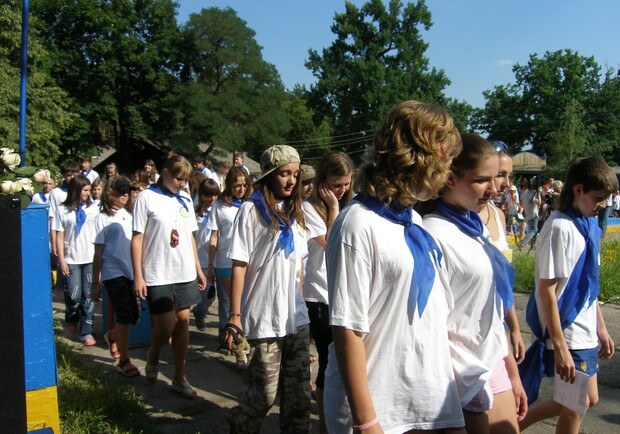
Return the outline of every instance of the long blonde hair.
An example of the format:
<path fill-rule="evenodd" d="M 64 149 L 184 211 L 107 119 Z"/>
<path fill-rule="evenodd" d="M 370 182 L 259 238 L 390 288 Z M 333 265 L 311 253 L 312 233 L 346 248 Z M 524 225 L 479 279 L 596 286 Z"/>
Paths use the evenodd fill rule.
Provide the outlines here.
<path fill-rule="evenodd" d="M 390 110 L 374 137 L 374 144 L 368 154 L 356 180 L 356 189 L 387 203 L 396 200 L 404 206 L 413 205 L 423 193 L 425 197 L 436 197 L 449 171 L 449 162 L 462 150 L 461 138 L 452 118 L 443 108 L 427 103 L 412 100 L 401 103 Z"/>
<path fill-rule="evenodd" d="M 319 162 L 317 167 L 316 174 L 313 184 L 312 197 L 312 204 L 324 222 L 328 222 L 328 208 L 319 192 L 319 188 L 327 183 L 327 178 L 331 176 L 349 176 L 353 177 L 354 166 L 353 162 L 349 156 L 342 152 L 335 151 L 324 156 Z M 348 204 L 352 200 L 353 194 L 353 188 L 349 189 L 340 201 L 343 206 Z"/>

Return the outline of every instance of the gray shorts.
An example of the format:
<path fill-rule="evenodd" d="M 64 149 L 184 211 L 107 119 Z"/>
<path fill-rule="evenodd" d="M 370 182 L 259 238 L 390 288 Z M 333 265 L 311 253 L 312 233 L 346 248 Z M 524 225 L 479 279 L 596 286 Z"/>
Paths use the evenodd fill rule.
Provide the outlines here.
<path fill-rule="evenodd" d="M 171 284 L 147 287 L 147 301 L 151 314 L 161 314 L 174 311 L 174 303 L 175 301 L 179 310 L 187 309 L 192 305 L 199 303 L 201 299 L 197 281 L 194 280 L 189 282 Z"/>

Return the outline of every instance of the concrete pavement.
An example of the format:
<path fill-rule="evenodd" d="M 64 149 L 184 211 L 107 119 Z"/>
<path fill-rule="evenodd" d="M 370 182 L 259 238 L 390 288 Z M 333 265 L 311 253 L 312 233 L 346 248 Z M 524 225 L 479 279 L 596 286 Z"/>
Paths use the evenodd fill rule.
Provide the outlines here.
<path fill-rule="evenodd" d="M 217 316 L 209 314 L 207 318 L 207 332 L 200 332 L 194 327 L 192 318 L 190 325 L 190 345 L 187 363 L 187 379 L 200 395 L 196 400 L 185 400 L 171 390 L 170 385 L 173 373 L 172 358 L 169 345 L 164 348 L 160 364 L 159 380 L 157 384 L 148 384 L 144 376 L 127 378 L 117 374 L 101 333 L 101 307 L 97 306 L 95 322 L 95 336 L 99 344 L 94 347 L 86 347 L 73 341 L 64 340 L 73 345 L 76 352 L 80 352 L 88 363 L 101 369 L 102 375 L 113 376 L 122 384 L 130 385 L 143 397 L 152 415 L 154 433 L 205 433 L 222 434 L 230 432 L 224 417 L 226 410 L 235 405 L 242 390 L 242 371 L 235 366 L 234 357 L 225 355 L 217 350 Z M 620 430 L 620 355 L 616 355 L 609 361 L 602 361 L 599 376 L 600 404 L 588 412 L 583 422 L 581 432 L 587 434 L 612 433 Z M 611 335 L 620 345 L 620 305 L 603 305 L 602 310 Z M 515 300 L 526 346 L 530 343 L 529 330 L 525 322 L 524 312 L 528 296 L 516 293 Z M 279 408 L 275 405 L 264 422 L 262 433 L 279 433 Z M 146 346 L 130 350 L 131 361 L 144 373 Z M 545 421 L 530 428 L 525 432 L 535 434 L 555 433 L 554 421 Z M 62 319 L 64 307 L 62 300 L 54 298 L 54 317 Z M 539 400 L 543 400 L 550 396 L 551 379 L 545 379 Z M 316 406 L 313 401 L 312 408 L 312 421 L 313 433 L 318 428 Z M 216 314 L 217 308 L 215 302 L 209 311 Z M 317 363 L 311 363 L 314 379 Z M 62 327 L 57 327 L 56 333 L 62 337 Z M 312 346 L 311 353 L 317 354 Z"/>

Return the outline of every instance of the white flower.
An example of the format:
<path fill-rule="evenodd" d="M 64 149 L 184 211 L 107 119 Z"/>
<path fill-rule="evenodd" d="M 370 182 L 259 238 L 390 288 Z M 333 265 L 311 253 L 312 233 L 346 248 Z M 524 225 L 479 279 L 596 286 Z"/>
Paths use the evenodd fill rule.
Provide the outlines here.
<path fill-rule="evenodd" d="M 34 193 L 34 189 L 32 185 L 30 184 L 28 185 L 24 185 L 22 186 L 23 190 L 27 195 L 32 196 Z"/>
<path fill-rule="evenodd" d="M 33 175 L 33 178 L 36 183 L 37 182 L 42 183 L 51 179 L 51 175 L 49 171 L 50 170 L 43 169 L 38 171 Z"/>
<path fill-rule="evenodd" d="M 3 193 L 7 194 L 11 194 L 16 193 L 22 190 L 22 185 L 19 183 L 8 180 L 4 181 L 0 184 L 0 189 Z"/>
<path fill-rule="evenodd" d="M 23 186 L 32 185 L 32 180 L 28 178 L 18 178 L 16 182 Z"/>
<path fill-rule="evenodd" d="M 21 160 L 20 155 L 7 148 L 1 148 L 0 151 L 3 151 L 1 158 L 3 163 L 11 169 L 19 164 L 20 164 Z"/>

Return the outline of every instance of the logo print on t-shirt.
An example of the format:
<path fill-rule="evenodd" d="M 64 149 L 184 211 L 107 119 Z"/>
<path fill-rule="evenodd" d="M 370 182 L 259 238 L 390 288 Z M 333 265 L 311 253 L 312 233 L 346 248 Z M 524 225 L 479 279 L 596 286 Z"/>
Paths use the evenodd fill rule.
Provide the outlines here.
<path fill-rule="evenodd" d="M 182 217 L 187 218 L 189 217 L 189 210 L 184 208 L 185 207 L 180 207 L 179 209 L 179 213 Z"/>
<path fill-rule="evenodd" d="M 86 217 L 87 221 L 93 221 L 95 218 L 97 214 L 93 213 L 88 213 Z"/>

